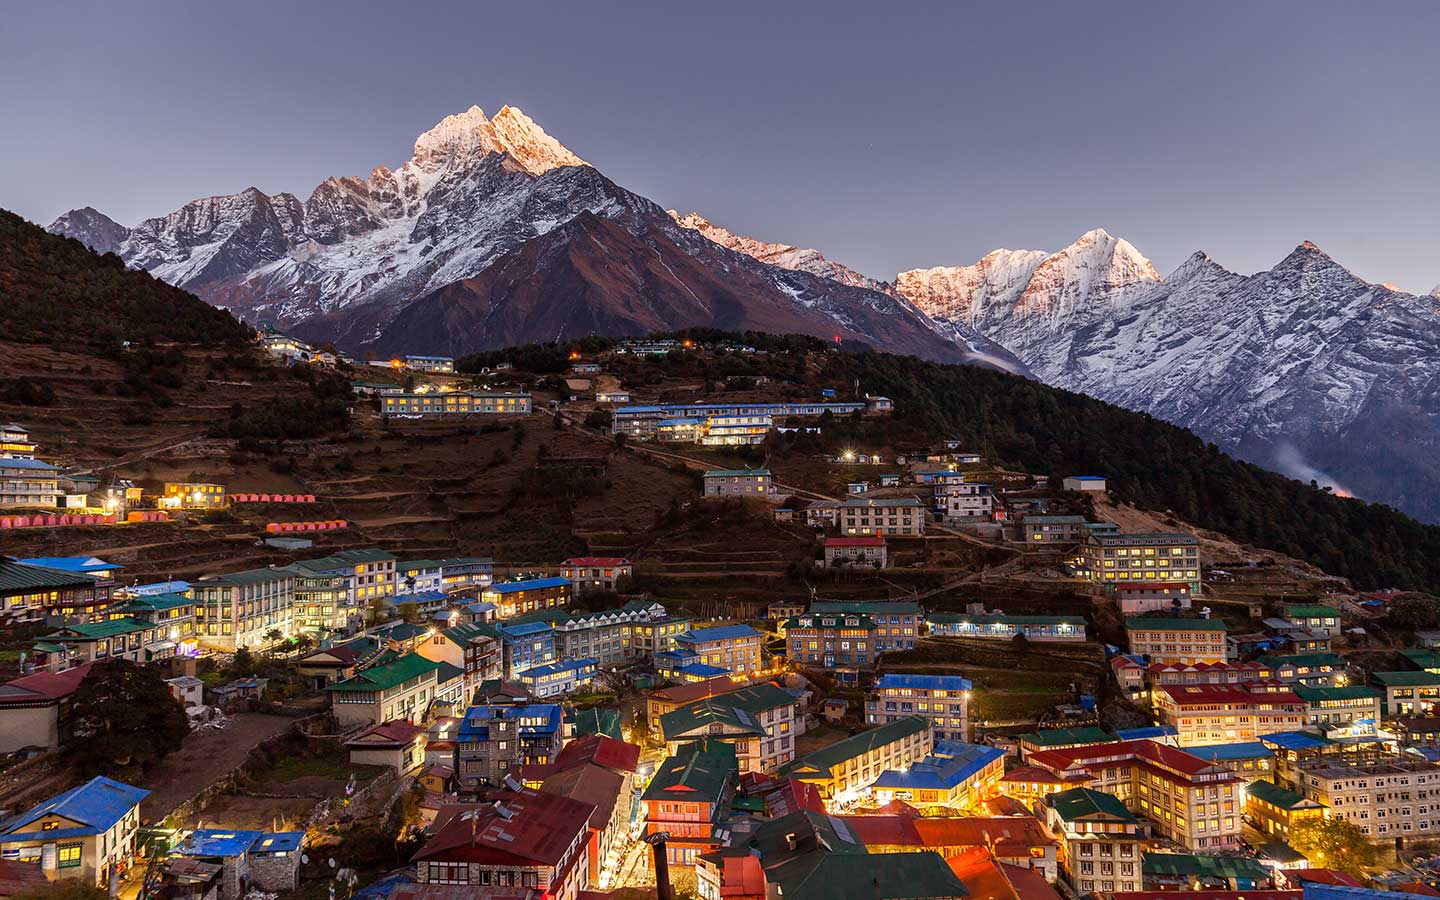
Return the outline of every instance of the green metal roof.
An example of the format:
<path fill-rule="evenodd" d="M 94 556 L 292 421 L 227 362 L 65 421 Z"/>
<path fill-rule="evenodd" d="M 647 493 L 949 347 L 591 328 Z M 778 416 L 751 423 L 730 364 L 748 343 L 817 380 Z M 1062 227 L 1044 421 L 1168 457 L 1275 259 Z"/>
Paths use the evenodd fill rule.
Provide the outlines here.
<path fill-rule="evenodd" d="M 175 593 L 162 593 L 135 597 L 128 601 L 126 608 L 136 610 L 160 611 L 174 609 L 189 605 L 193 605 L 197 602 L 192 598 L 183 594 Z"/>
<path fill-rule="evenodd" d="M 387 690 L 437 670 L 441 664 L 412 653 L 386 663 L 369 667 L 350 678 L 327 687 L 328 691 L 378 691 Z"/>
<path fill-rule="evenodd" d="M 766 681 L 731 693 L 692 702 L 659 717 L 661 730 L 666 741 L 687 736 L 696 729 L 718 724 L 727 726 L 728 735 L 766 736 L 766 731 L 759 721 L 759 713 L 797 703 L 795 696 Z"/>
<path fill-rule="evenodd" d="M 1329 606 L 1318 604 L 1287 604 L 1283 606 L 1285 618 L 1333 618 L 1340 619 L 1340 610 Z"/>
<path fill-rule="evenodd" d="M 1082 787 L 1059 792 L 1051 796 L 1048 801 L 1050 805 L 1063 820 L 1069 822 L 1100 817 L 1111 819 L 1127 824 L 1138 825 L 1138 821 L 1117 797 L 1110 794 Z"/>
<path fill-rule="evenodd" d="M 1372 679 L 1386 687 L 1415 687 L 1440 685 L 1440 676 L 1428 671 L 1396 671 L 1392 672 L 1372 672 Z"/>
<path fill-rule="evenodd" d="M 1127 630 L 1187 630 L 1210 631 L 1225 631 L 1226 627 L 1223 621 L 1216 619 L 1148 617 L 1141 617 L 1127 618 L 1126 625 Z"/>
<path fill-rule="evenodd" d="M 675 754 L 664 759 L 646 789 L 642 799 L 648 801 L 667 800 L 683 802 L 707 802 L 715 804 L 721 800 L 727 784 L 738 776 L 738 762 L 735 747 L 722 741 L 702 740 L 680 745 Z"/>
<path fill-rule="evenodd" d="M 129 617 L 123 617 L 102 622 L 73 624 L 65 626 L 59 630 L 44 636 L 45 640 L 55 642 L 67 642 L 77 640 L 97 640 L 141 631 L 154 626 Z"/>
<path fill-rule="evenodd" d="M 1247 788 L 1247 794 L 1284 810 L 1292 810 L 1308 803 L 1314 808 L 1323 808 L 1323 804 L 1313 801 L 1308 801 L 1303 795 L 1267 781 L 1260 780 L 1251 783 Z"/>
<path fill-rule="evenodd" d="M 566 716 L 566 721 L 573 723 L 574 736 L 580 737 L 596 734 L 607 736 L 619 740 L 623 740 L 620 711 L 618 709 L 603 707 L 596 707 L 588 709 L 571 711 Z"/>
<path fill-rule="evenodd" d="M 1203 856 L 1199 855 L 1163 853 L 1144 853 L 1142 869 L 1145 876 L 1192 876 L 1222 878 L 1244 878 L 1262 880 L 1270 878 L 1270 869 L 1255 859 L 1244 857 Z"/>
<path fill-rule="evenodd" d="M 803 778 L 807 775 L 830 777 L 832 769 L 836 766 L 880 747 L 909 737 L 930 727 L 929 720 L 918 716 L 909 716 L 856 734 L 813 752 L 787 766 L 784 771 L 795 777 Z"/>
<path fill-rule="evenodd" d="M 1058 747 L 1074 745 L 1087 745 L 1117 742 L 1117 738 L 1098 726 L 1089 726 L 1078 728 L 1041 730 L 1020 735 L 1019 740 L 1038 747 Z"/>
<path fill-rule="evenodd" d="M 78 585 L 92 585 L 98 580 L 90 575 L 22 563 L 7 557 L 0 557 L 0 592 L 8 593 L 30 589 L 70 587 Z"/>
<path fill-rule="evenodd" d="M 854 612 L 870 615 L 921 615 L 923 610 L 919 603 L 914 601 L 815 601 L 810 604 L 809 612 L 816 613 Z"/>
<path fill-rule="evenodd" d="M 209 578 L 202 579 L 195 583 L 197 587 L 202 587 L 218 585 L 225 586 L 246 586 L 294 577 L 295 573 L 287 569 L 266 567 L 225 574 Z"/>
<path fill-rule="evenodd" d="M 474 639 L 480 637 L 486 637 L 499 640 L 499 633 L 493 626 L 483 623 L 466 623 L 445 628 L 440 633 L 457 645 L 464 646 Z"/>

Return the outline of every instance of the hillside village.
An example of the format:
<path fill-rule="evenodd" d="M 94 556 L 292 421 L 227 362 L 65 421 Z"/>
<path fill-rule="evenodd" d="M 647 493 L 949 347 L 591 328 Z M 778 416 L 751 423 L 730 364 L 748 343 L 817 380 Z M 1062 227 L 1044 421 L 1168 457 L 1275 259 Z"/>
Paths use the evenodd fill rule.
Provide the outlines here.
<path fill-rule="evenodd" d="M 49 403 L 0 402 L 0 805 L 0 886 L 70 879 L 128 898 L 518 898 L 975 898 L 1310 897 L 1320 887 L 1436 893 L 1440 824 L 1440 625 L 1428 595 L 1357 588 L 1307 562 L 1126 502 L 1108 472 L 1021 472 L 959 438 L 924 433 L 894 400 L 833 376 L 829 348 L 703 334 L 586 341 L 453 358 L 356 359 L 268 331 L 245 354 L 181 348 L 171 363 L 204 385 L 161 390 L 166 406 L 115 389 L 131 374 L 76 351 L 14 345 L 18 372 L 52 393 Z M 96 737 L 94 686 L 125 673 L 161 682 L 186 721 L 183 742 L 151 765 L 125 759 L 89 778 L 74 761 Z M 298 390 L 311 398 L 261 422 Z M 344 428 L 308 427 L 331 414 Z"/>

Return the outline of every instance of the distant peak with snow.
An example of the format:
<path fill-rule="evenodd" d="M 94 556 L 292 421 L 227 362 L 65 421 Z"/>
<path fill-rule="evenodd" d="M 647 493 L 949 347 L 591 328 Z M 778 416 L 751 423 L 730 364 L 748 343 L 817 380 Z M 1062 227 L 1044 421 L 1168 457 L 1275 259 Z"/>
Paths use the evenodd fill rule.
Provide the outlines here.
<path fill-rule="evenodd" d="M 588 164 L 551 136 L 517 107 L 503 106 L 493 119 L 488 119 L 480 107 L 472 105 L 468 110 L 446 117 L 415 140 L 412 162 L 426 169 L 490 153 L 506 153 L 532 174 L 538 175 L 560 166 L 582 166 Z"/>

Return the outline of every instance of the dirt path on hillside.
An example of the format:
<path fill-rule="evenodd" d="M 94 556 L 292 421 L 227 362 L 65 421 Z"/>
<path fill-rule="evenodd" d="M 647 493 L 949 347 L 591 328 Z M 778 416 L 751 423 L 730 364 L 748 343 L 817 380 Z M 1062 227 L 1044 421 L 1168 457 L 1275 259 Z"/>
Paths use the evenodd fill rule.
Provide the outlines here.
<path fill-rule="evenodd" d="M 141 804 L 142 819 L 148 822 L 157 822 L 169 815 L 172 811 L 242 763 L 252 748 L 267 739 L 284 732 L 294 725 L 295 720 L 289 717 L 257 713 L 240 713 L 230 717 L 229 724 L 224 730 L 194 732 L 187 737 L 181 749 L 165 758 L 160 766 L 147 775 L 142 786 L 152 791 Z"/>

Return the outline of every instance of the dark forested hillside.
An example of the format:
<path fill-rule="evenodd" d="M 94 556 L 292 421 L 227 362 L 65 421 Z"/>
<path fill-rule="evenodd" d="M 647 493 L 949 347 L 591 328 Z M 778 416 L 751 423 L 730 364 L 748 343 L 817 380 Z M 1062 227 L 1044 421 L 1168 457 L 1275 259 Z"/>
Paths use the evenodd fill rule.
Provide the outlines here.
<path fill-rule="evenodd" d="M 1440 527 L 1422 524 L 1386 506 L 1343 497 L 1231 458 L 1182 428 L 1081 395 L 976 367 L 943 365 L 883 353 L 829 354 L 825 373 L 895 399 L 896 419 L 938 435 L 954 435 L 992 459 L 1033 472 L 1054 475 L 1077 473 L 1105 475 L 1118 498 L 1152 510 L 1168 511 L 1201 527 L 1221 531 L 1236 539 L 1311 561 L 1332 574 L 1349 577 L 1360 587 L 1440 590 Z"/>
<path fill-rule="evenodd" d="M 248 341 L 253 333 L 227 312 L 211 306 L 187 292 L 159 281 L 144 272 L 128 269 L 116 254 L 96 255 L 77 240 L 54 235 L 8 211 L 0 210 L 0 336 L 8 340 L 104 346 L 130 342 L 169 341 L 215 345 L 237 345 Z"/>

